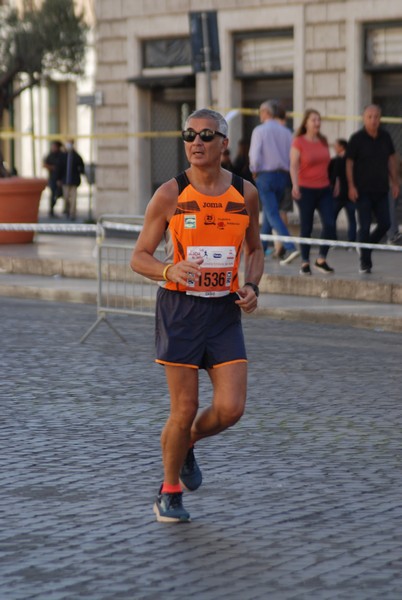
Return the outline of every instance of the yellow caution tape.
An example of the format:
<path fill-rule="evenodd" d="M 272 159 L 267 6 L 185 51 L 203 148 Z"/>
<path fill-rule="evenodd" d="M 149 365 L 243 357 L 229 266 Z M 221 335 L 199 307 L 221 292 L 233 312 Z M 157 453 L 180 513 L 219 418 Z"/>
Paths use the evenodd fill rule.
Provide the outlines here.
<path fill-rule="evenodd" d="M 143 139 L 168 138 L 174 138 L 179 137 L 181 132 L 179 130 L 169 131 L 120 132 L 103 132 L 83 134 L 60 133 L 41 135 L 28 132 L 20 132 L 9 129 L 0 131 L 0 139 L 7 140 L 27 138 L 37 140 L 46 140 L 50 141 L 64 139 L 92 139 L 97 140 L 139 138 Z M 334 115 L 329 114 L 320 116 L 323 121 L 361 121 L 363 117 L 356 115 Z M 237 112 L 245 116 L 258 116 L 260 109 L 238 108 L 224 109 L 225 114 L 231 111 Z M 383 123 L 402 125 L 402 117 L 383 116 L 380 121 Z M 296 112 L 286 112 L 288 118 L 302 118 L 303 114 Z"/>

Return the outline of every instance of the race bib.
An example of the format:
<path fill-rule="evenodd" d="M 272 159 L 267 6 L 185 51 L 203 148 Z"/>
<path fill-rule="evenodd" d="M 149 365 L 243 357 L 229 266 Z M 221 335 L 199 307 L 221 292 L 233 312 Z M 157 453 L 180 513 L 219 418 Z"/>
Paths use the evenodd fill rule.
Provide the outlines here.
<path fill-rule="evenodd" d="M 189 246 L 187 249 L 187 260 L 195 261 L 199 259 L 204 260 L 200 266 L 201 272 L 199 277 L 195 279 L 189 277 L 187 281 L 187 294 L 208 297 L 216 297 L 228 295 L 230 292 L 236 255 L 235 246 Z"/>

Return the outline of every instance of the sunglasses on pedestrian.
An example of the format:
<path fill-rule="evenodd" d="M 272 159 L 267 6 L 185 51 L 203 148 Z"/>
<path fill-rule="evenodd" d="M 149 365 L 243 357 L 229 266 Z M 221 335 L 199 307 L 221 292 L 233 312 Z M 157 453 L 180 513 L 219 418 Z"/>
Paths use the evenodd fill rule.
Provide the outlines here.
<path fill-rule="evenodd" d="M 186 130 L 182 131 L 182 139 L 186 142 L 193 142 L 198 134 L 202 142 L 211 142 L 217 135 L 226 138 L 226 136 L 221 132 L 208 129 L 204 129 L 199 132 L 197 132 L 191 129 Z"/>

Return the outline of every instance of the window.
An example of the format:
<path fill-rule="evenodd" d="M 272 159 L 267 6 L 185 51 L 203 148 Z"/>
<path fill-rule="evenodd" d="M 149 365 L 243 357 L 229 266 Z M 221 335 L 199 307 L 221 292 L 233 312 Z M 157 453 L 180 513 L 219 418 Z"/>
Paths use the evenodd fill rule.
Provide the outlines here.
<path fill-rule="evenodd" d="M 274 76 L 274 77 L 291 75 L 293 71 L 294 59 L 294 52 L 293 29 L 275 30 L 263 32 L 256 32 L 244 34 L 236 34 L 234 38 L 234 54 L 235 76 L 240 78 L 249 77 Z"/>
<path fill-rule="evenodd" d="M 365 39 L 364 66 L 366 71 L 402 70 L 402 23 L 394 23 L 379 24 L 365 26 Z"/>
<path fill-rule="evenodd" d="M 192 60 L 190 38 L 167 38 L 165 39 L 144 40 L 143 45 L 143 68 L 146 69 L 158 68 L 191 66 Z"/>

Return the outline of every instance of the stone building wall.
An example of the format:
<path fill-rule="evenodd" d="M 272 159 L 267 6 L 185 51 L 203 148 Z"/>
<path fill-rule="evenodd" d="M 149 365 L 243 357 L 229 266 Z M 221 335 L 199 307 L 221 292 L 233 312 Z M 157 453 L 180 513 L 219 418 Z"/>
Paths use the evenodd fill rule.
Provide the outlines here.
<path fill-rule="evenodd" d="M 345 87 L 346 47 L 344 18 L 341 13 L 329 17 L 330 5 L 322 3 L 318 5 L 307 5 L 305 11 L 306 24 L 305 29 L 305 75 L 306 79 L 305 94 L 305 107 L 313 106 L 324 116 L 337 116 L 346 114 Z M 333 140 L 337 137 L 345 135 L 345 122 L 334 121 L 324 121 L 323 129 L 328 137 Z"/>
<path fill-rule="evenodd" d="M 127 205 L 129 160 L 128 143 L 126 135 L 130 127 L 128 116 L 128 98 L 127 23 L 127 15 L 122 9 L 122 1 L 99 0 L 96 4 L 97 20 L 97 60 L 96 89 L 103 91 L 103 105 L 96 108 L 96 133 L 100 132 L 105 135 L 97 144 L 97 213 L 114 212 L 124 212 L 114 206 L 121 207 Z M 132 7 L 138 2 L 131 2 Z"/>
<path fill-rule="evenodd" d="M 347 137 L 360 125 L 356 118 L 364 105 L 371 100 L 371 78 L 362 68 L 363 23 L 383 22 L 389 20 L 402 23 L 402 5 L 400 0 L 388 0 L 384 2 L 367 0 L 230 0 L 96 0 L 98 31 L 98 69 L 96 87 L 104 92 L 104 105 L 97 110 L 97 131 L 108 134 L 121 134 L 121 137 L 98 140 L 97 212 L 142 213 L 151 193 L 149 181 L 150 157 L 149 144 L 125 134 L 146 131 L 149 121 L 149 94 L 127 82 L 128 78 L 141 74 L 141 39 L 183 35 L 189 32 L 188 11 L 218 10 L 222 70 L 213 77 L 214 100 L 223 107 L 238 106 L 240 84 L 233 76 L 232 42 L 233 32 L 246 30 L 253 31 L 283 27 L 294 28 L 293 103 L 296 127 L 305 108 L 312 107 L 318 109 L 324 117 L 322 129 L 331 143 L 338 137 Z M 202 73 L 196 76 L 196 92 L 197 104 L 204 104 Z"/>

